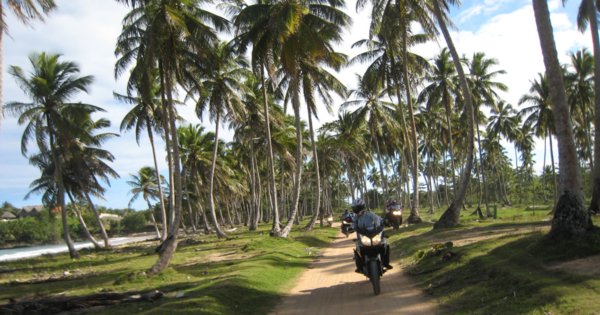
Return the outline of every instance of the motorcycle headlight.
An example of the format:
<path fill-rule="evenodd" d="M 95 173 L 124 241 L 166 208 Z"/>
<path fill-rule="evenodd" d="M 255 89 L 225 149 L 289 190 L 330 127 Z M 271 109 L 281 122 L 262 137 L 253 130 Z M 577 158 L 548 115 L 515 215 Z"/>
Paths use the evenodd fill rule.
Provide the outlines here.
<path fill-rule="evenodd" d="M 333 218 L 328 218 L 328 221 L 331 222 L 333 221 Z"/>
<path fill-rule="evenodd" d="M 393 215 L 398 216 L 402 215 L 402 211 L 400 210 L 398 211 L 393 211 Z"/>
<path fill-rule="evenodd" d="M 372 245 L 374 246 L 379 245 L 382 241 L 382 239 L 380 235 L 379 234 L 375 236 L 372 239 Z"/>
<path fill-rule="evenodd" d="M 371 241 L 371 239 L 366 236 L 362 236 L 361 239 L 361 243 L 366 246 L 372 246 Z"/>

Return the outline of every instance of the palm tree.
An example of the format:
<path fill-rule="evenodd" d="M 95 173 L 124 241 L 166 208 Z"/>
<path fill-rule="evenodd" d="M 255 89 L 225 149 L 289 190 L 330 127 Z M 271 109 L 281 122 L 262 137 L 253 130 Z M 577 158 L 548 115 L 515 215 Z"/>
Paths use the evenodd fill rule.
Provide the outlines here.
<path fill-rule="evenodd" d="M 590 124 L 588 120 L 589 116 L 594 114 L 592 104 L 594 100 L 594 58 L 585 48 L 580 51 L 568 53 L 571 59 L 571 66 L 574 72 L 567 72 L 565 79 L 568 84 L 567 92 L 571 115 L 575 121 L 581 121 L 579 125 L 584 137 L 583 146 L 587 148 L 589 153 L 592 153 L 590 130 Z M 594 163 L 591 154 L 588 156 L 590 168 L 593 174 Z M 583 160 L 586 157 L 582 156 Z"/>
<path fill-rule="evenodd" d="M 134 105 L 132 109 L 126 114 L 121 123 L 120 128 L 121 132 L 135 128 L 136 140 L 139 146 L 140 137 L 145 128 L 150 141 L 156 174 L 160 174 L 158 167 L 156 156 L 153 132 L 162 133 L 163 131 L 161 127 L 164 123 L 165 117 L 162 117 L 160 109 L 160 98 L 156 97 L 160 92 L 160 88 L 157 81 L 158 77 L 153 80 L 151 80 L 154 84 L 154 88 L 148 89 L 149 97 L 143 97 L 142 92 L 144 88 L 138 85 L 135 89 L 139 92 L 137 97 L 113 93 L 116 99 L 127 104 Z M 159 197 L 161 208 L 162 234 L 161 240 L 164 241 L 167 235 L 167 222 L 162 187 L 162 176 L 157 177 L 158 183 Z"/>
<path fill-rule="evenodd" d="M 43 53 L 31 53 L 29 59 L 33 68 L 29 78 L 20 67 L 11 66 L 9 72 L 15 79 L 23 91 L 32 99 L 32 103 L 10 102 L 3 106 L 3 113 L 13 117 L 18 116 L 19 125 L 27 123 L 21 142 L 22 155 L 26 156 L 28 150 L 27 145 L 34 136 L 40 151 L 49 146 L 55 166 L 55 176 L 58 186 L 57 204 L 61 209 L 61 214 L 65 241 L 68 245 L 71 258 L 78 258 L 79 254 L 75 248 L 68 233 L 67 218 L 64 196 L 65 191 L 63 183 L 62 170 L 63 161 L 59 157 L 64 155 L 65 148 L 58 145 L 64 142 L 64 138 L 74 130 L 77 131 L 77 126 L 63 116 L 62 111 L 69 109 L 79 109 L 91 112 L 102 111 L 102 109 L 92 105 L 77 103 L 68 103 L 69 99 L 78 92 L 88 92 L 89 87 L 93 80 L 91 76 L 78 77 L 79 69 L 76 63 L 59 61 L 60 55 L 54 55 Z"/>
<path fill-rule="evenodd" d="M 438 222 L 434 223 L 434 228 L 452 227 L 458 224 L 461 209 L 463 205 L 468 185 L 473 164 L 474 138 L 474 128 L 475 128 L 471 95 L 458 53 L 454 45 L 445 22 L 449 20 L 445 13 L 449 10 L 449 4 L 457 3 L 452 0 L 433 0 L 433 12 L 441 29 L 446 42 L 450 51 L 458 76 L 464 103 L 464 110 L 468 121 L 466 163 L 463 172 L 459 190 L 456 194 L 454 200 L 448 209 L 443 213 Z"/>
<path fill-rule="evenodd" d="M 77 125 L 76 131 L 68 134 L 64 136 L 62 145 L 66 148 L 65 161 L 64 169 L 70 169 L 80 189 L 81 194 L 87 202 L 95 217 L 106 247 L 110 247 L 109 239 L 99 214 L 95 206 L 90 197 L 90 186 L 99 186 L 97 178 L 100 178 L 110 185 L 109 177 L 118 178 L 119 176 L 116 172 L 103 161 L 105 160 L 111 162 L 115 160 L 114 156 L 106 150 L 101 149 L 101 145 L 105 142 L 114 137 L 118 137 L 118 134 L 108 133 L 93 134 L 98 130 L 110 127 L 110 121 L 103 118 L 93 122 L 89 112 L 78 109 L 77 111 L 64 110 L 63 114 L 66 119 Z M 96 196 L 102 198 L 101 194 L 95 193 Z M 92 188 L 91 192 L 95 192 Z"/>
<path fill-rule="evenodd" d="M 31 25 L 32 21 L 37 20 L 44 21 L 44 17 L 48 15 L 56 6 L 53 0 L 12 0 L 10 1 L 6 1 L 6 5 L 9 9 L 4 11 L 4 1 L 0 1 L 0 20 L 1 18 L 0 27 L 0 104 L 2 104 L 3 74 L 3 48 L 3 39 L 4 33 L 9 33 L 8 26 L 6 22 L 6 12 L 9 11 L 13 13 L 24 25 Z M 2 121 L 2 115 L 0 115 L 0 128 Z"/>
<path fill-rule="evenodd" d="M 161 238 L 161 235 L 156 223 L 154 215 L 154 211 L 150 201 L 161 197 L 157 188 L 157 181 L 159 177 L 153 168 L 147 166 L 142 168 L 135 174 L 128 174 L 133 178 L 126 183 L 132 187 L 130 193 L 133 195 L 127 207 L 131 207 L 132 203 L 137 200 L 141 196 L 145 200 L 148 206 L 148 210 L 156 232 L 157 238 Z"/>
<path fill-rule="evenodd" d="M 142 86 L 151 87 L 148 75 L 158 67 L 160 80 L 161 106 L 165 120 L 165 130 L 169 163 L 175 189 L 171 193 L 174 197 L 172 212 L 174 217 L 169 230 L 169 235 L 161 248 L 159 258 L 149 272 L 155 274 L 167 268 L 177 247 L 177 233 L 181 220 L 182 187 L 179 151 L 173 95 L 175 90 L 174 81 L 183 86 L 198 84 L 196 72 L 210 69 L 215 56 L 211 48 L 217 39 L 216 31 L 206 23 L 210 23 L 220 31 L 229 31 L 229 21 L 200 8 L 205 1 L 201 0 L 175 0 L 161 1 L 139 0 L 119 0 L 131 5 L 133 9 L 124 19 L 123 32 L 119 37 L 115 54 L 120 57 L 115 67 L 116 76 L 120 75 L 135 61 L 129 80 L 128 90 L 131 90 L 135 83 L 142 82 Z M 143 97 L 147 97 L 148 93 L 142 92 Z"/>
<path fill-rule="evenodd" d="M 560 186 L 561 194 L 555 208 L 555 213 L 549 235 L 553 238 L 559 240 L 568 239 L 585 234 L 591 227 L 591 221 L 584 204 L 583 194 L 581 188 L 581 175 L 576 150 L 562 71 L 559 63 L 555 44 L 547 1 L 543 0 L 533 0 L 534 13 L 544 61 L 554 112 L 554 118 L 559 150 L 559 165 L 561 172 L 561 179 Z"/>
<path fill-rule="evenodd" d="M 210 177 L 209 188 L 210 192 L 209 201 L 212 218 L 218 237 L 226 237 L 226 235 L 219 227 L 216 220 L 215 206 L 213 193 L 214 189 L 214 171 L 216 162 L 218 143 L 219 143 L 218 134 L 221 118 L 225 121 L 226 119 L 237 120 L 238 113 L 245 111 L 239 94 L 253 93 L 243 84 L 242 79 L 249 74 L 247 68 L 247 62 L 245 57 L 235 54 L 223 41 L 215 47 L 218 58 L 218 63 L 212 66 L 216 69 L 207 75 L 210 76 L 202 82 L 198 90 L 191 91 L 198 93 L 198 101 L 196 107 L 196 114 L 201 120 L 206 109 L 208 110 L 210 118 L 215 124 L 215 142 L 213 156 L 213 164 Z"/>
<path fill-rule="evenodd" d="M 534 80 L 528 94 L 521 97 L 519 101 L 519 105 L 526 103 L 531 103 L 532 105 L 521 110 L 519 116 L 529 115 L 524 119 L 524 125 L 530 126 L 538 137 L 544 137 L 544 143 L 549 136 L 550 144 L 550 151 L 555 190 L 554 191 L 554 205 L 556 205 L 558 194 L 557 190 L 554 158 L 552 141 L 552 137 L 556 135 L 555 122 L 555 115 L 551 100 L 550 89 L 547 78 L 544 74 L 538 73 L 539 80 Z"/>
<path fill-rule="evenodd" d="M 348 100 L 341 104 L 341 109 L 345 109 L 349 107 L 360 106 L 352 113 L 355 126 L 366 124 L 374 144 L 378 156 L 378 160 L 381 178 L 384 178 L 383 166 L 380 146 L 378 140 L 384 126 L 392 125 L 394 120 L 390 119 L 394 112 L 393 104 L 382 100 L 388 91 L 382 87 L 382 82 L 378 80 L 372 75 L 364 78 L 357 74 L 358 88 L 349 91 L 349 97 L 356 96 L 357 100 Z M 417 211 L 419 209 L 413 208 Z M 418 211 L 416 215 L 418 218 Z"/>
<path fill-rule="evenodd" d="M 500 98 L 495 90 L 506 91 L 509 89 L 504 84 L 492 81 L 497 75 L 507 73 L 503 70 L 491 71 L 491 68 L 499 64 L 498 60 L 493 58 L 486 58 L 485 53 L 479 52 L 474 54 L 468 65 L 470 72 L 469 82 L 471 87 L 472 98 L 475 112 L 474 116 L 476 129 L 479 155 L 479 162 L 484 189 L 485 202 L 487 215 L 490 216 L 488 191 L 482 158 L 483 151 L 481 145 L 481 140 L 479 126 L 484 123 L 483 119 L 485 116 L 480 109 L 484 105 L 491 107 L 493 111 L 496 110 L 496 100 Z M 481 197 L 479 204 L 481 204 Z"/>
<path fill-rule="evenodd" d="M 580 4 L 577 19 L 578 29 L 583 33 L 585 32 L 589 22 L 592 37 L 593 49 L 594 78 L 600 78 L 600 41 L 598 33 L 598 23 L 597 18 L 590 18 L 590 14 L 595 17 L 598 14 L 593 14 L 598 10 L 594 0 L 582 0 Z M 596 168 L 593 168 L 593 186 L 592 199 L 590 203 L 589 210 L 595 213 L 600 212 L 600 167 Z M 600 165 L 600 128 L 595 128 L 594 157 L 594 165 Z M 600 82 L 596 79 L 594 79 L 594 108 L 596 113 L 600 113 Z M 594 125 L 596 126 L 600 126 L 600 115 L 596 115 Z"/>
<path fill-rule="evenodd" d="M 425 87 L 419 96 L 419 101 L 423 101 L 427 100 L 427 107 L 432 108 L 436 107 L 440 104 L 444 105 L 446 117 L 446 125 L 448 129 L 448 144 L 450 148 L 450 156 L 452 172 L 452 178 L 453 190 L 456 191 L 455 174 L 456 169 L 455 165 L 452 123 L 452 118 L 454 114 L 453 109 L 453 102 L 456 96 L 459 92 L 455 84 L 457 80 L 455 67 L 450 60 L 451 56 L 447 48 L 443 48 L 439 55 L 434 57 L 430 76 L 425 79 L 432 83 Z"/>

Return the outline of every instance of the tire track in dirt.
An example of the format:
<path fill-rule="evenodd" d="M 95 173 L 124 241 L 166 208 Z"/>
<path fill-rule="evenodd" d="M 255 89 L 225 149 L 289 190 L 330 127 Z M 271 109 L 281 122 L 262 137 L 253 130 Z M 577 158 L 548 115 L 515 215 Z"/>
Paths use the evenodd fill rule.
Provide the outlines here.
<path fill-rule="evenodd" d="M 400 268 L 392 262 L 395 268 L 385 273 L 381 279 L 381 293 L 378 297 L 374 295 L 371 283 L 365 276 L 354 272 L 355 268 L 352 249 L 356 246 L 352 240 L 356 234 L 352 234 L 348 239 L 339 231 L 336 238 L 312 266 L 313 269 L 307 269 L 292 290 L 270 314 L 275 315 L 327 314 L 332 315 L 341 314 L 346 315 L 359 314 L 363 315 L 400 314 L 436 314 L 437 304 L 425 297 L 420 289 L 410 281 Z"/>

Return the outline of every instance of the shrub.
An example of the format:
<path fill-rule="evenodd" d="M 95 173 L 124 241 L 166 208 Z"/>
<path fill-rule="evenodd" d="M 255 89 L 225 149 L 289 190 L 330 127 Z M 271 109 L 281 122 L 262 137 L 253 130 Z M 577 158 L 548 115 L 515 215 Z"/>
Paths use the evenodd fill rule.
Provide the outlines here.
<path fill-rule="evenodd" d="M 121 221 L 113 221 L 111 220 L 109 224 L 110 224 L 110 232 L 115 235 L 117 235 L 121 233 L 122 229 Z"/>
<path fill-rule="evenodd" d="M 130 231 L 134 231 L 142 229 L 146 227 L 147 223 L 145 211 L 137 211 L 139 212 L 135 212 L 127 214 L 121 221 L 121 225 L 123 229 Z"/>

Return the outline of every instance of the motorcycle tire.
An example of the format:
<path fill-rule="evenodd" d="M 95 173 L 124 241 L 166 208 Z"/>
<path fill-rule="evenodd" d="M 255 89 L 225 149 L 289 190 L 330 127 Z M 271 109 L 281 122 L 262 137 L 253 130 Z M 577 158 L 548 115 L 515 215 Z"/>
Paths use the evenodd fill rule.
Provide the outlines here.
<path fill-rule="evenodd" d="M 371 260 L 369 263 L 369 272 L 375 296 L 380 294 L 380 268 L 379 268 L 377 260 Z"/>
<path fill-rule="evenodd" d="M 393 224 L 393 228 L 394 230 L 398 230 L 399 228 L 399 224 L 400 226 L 399 220 L 394 220 Z"/>

